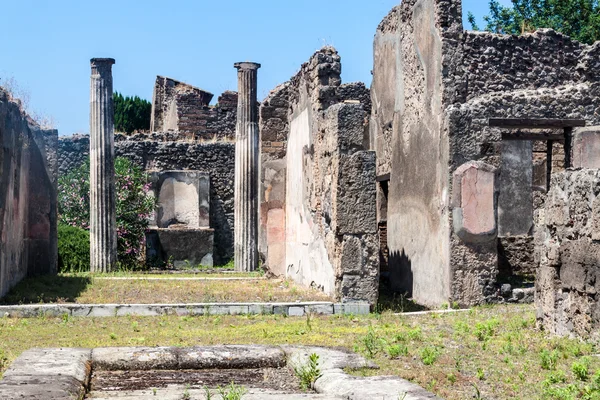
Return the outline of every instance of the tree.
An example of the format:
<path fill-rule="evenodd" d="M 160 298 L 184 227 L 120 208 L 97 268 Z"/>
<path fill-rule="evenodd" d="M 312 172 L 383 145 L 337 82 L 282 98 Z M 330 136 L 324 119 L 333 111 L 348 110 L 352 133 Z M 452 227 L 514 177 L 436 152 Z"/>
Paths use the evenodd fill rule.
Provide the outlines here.
<path fill-rule="evenodd" d="M 484 17 L 486 24 L 485 30 L 492 32 L 518 35 L 527 32 L 532 32 L 539 28 L 551 28 L 583 43 L 591 44 L 600 39 L 600 0 L 512 0 L 512 6 L 501 6 L 497 0 L 489 0 L 490 14 Z M 469 13 L 469 20 L 473 30 L 478 30 L 474 17 Z"/>
<path fill-rule="evenodd" d="M 133 97 L 125 97 L 116 91 L 113 95 L 114 105 L 115 131 L 122 132 L 129 134 L 137 130 L 150 130 L 151 110 L 151 103 L 146 100 L 142 99 L 137 96 Z"/>

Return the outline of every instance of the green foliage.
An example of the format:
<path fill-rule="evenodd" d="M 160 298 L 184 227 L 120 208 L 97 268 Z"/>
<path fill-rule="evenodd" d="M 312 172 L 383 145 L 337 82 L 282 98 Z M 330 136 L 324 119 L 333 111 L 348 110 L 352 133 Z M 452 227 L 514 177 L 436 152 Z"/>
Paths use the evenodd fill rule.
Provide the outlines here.
<path fill-rule="evenodd" d="M 501 6 L 498 0 L 489 0 L 490 14 L 484 17 L 486 24 L 485 31 L 517 35 L 534 31 L 539 28 L 551 28 L 584 43 L 590 44 L 600 39 L 600 0 L 512 0 L 512 6 Z M 474 30 L 479 30 L 474 18 L 470 13 L 468 19 Z"/>
<path fill-rule="evenodd" d="M 223 400 L 240 400 L 247 391 L 244 387 L 234 384 L 234 382 L 231 382 L 230 385 L 223 387 L 220 386 L 216 389 Z"/>
<path fill-rule="evenodd" d="M 151 103 L 146 100 L 142 99 L 137 96 L 133 97 L 125 97 L 116 91 L 113 95 L 114 105 L 114 112 L 115 130 L 119 132 L 124 132 L 129 134 L 137 130 L 150 130 L 151 114 Z"/>
<path fill-rule="evenodd" d="M 365 353 L 368 358 L 373 358 L 381 350 L 382 344 L 382 340 L 375 332 L 372 326 L 370 324 L 366 335 L 360 339 L 362 345 Z"/>
<path fill-rule="evenodd" d="M 571 369 L 574 375 L 578 380 L 582 381 L 586 381 L 588 380 L 589 372 L 589 359 L 585 357 L 584 356 L 580 362 L 574 362 L 571 367 Z"/>
<path fill-rule="evenodd" d="M 420 354 L 421 359 L 424 364 L 427 365 L 431 365 L 435 363 L 439 357 L 441 353 L 439 348 L 435 346 L 427 346 L 423 348 L 422 347 Z"/>
<path fill-rule="evenodd" d="M 499 319 L 493 318 L 484 322 L 480 322 L 476 323 L 474 333 L 479 341 L 485 341 L 494 336 L 496 329 L 499 324 Z"/>
<path fill-rule="evenodd" d="M 541 361 L 541 365 L 542 369 L 549 370 L 555 370 L 556 368 L 557 363 L 558 359 L 558 352 L 555 350 L 551 352 L 546 349 L 543 349 L 540 354 Z"/>
<path fill-rule="evenodd" d="M 318 365 L 319 356 L 315 352 L 309 355 L 308 363 L 306 365 L 295 367 L 294 371 L 297 376 L 300 380 L 300 387 L 304 390 L 312 389 L 317 379 L 321 376 L 321 372 Z"/>
<path fill-rule="evenodd" d="M 394 344 L 387 346 L 386 351 L 386 352 L 391 359 L 394 359 L 399 357 L 400 356 L 404 356 L 408 355 L 408 349 L 407 345 L 403 344 Z"/>
<path fill-rule="evenodd" d="M 89 270 L 90 260 L 90 239 L 89 232 L 79 227 L 66 225 L 62 223 L 58 225 L 58 268 L 59 272 L 81 272 Z"/>
<path fill-rule="evenodd" d="M 148 195 L 149 187 L 146 174 L 129 160 L 118 156 L 115 160 L 116 223 L 117 231 L 118 263 L 122 269 L 139 269 L 139 261 L 142 254 L 149 215 L 154 210 L 155 204 L 154 198 Z M 66 175 L 60 177 L 58 184 L 58 210 L 60 223 L 84 229 L 89 229 L 89 177 L 90 165 L 88 160 L 82 166 Z M 88 254 L 88 271 L 89 269 L 89 252 Z"/>

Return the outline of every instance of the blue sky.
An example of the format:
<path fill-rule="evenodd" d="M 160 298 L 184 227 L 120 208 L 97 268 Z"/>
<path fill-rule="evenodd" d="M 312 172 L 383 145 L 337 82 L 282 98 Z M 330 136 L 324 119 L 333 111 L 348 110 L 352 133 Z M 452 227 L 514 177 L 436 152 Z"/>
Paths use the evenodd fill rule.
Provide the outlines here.
<path fill-rule="evenodd" d="M 215 99 L 225 90 L 236 90 L 236 72 L 232 65 L 238 61 L 260 61 L 258 97 L 260 101 L 277 85 L 289 79 L 312 53 L 324 45 L 335 45 L 342 58 L 342 82 L 362 81 L 370 85 L 372 64 L 372 40 L 377 25 L 398 0 L 170 0 L 105 0 L 97 1 L 63 0 L 0 0 L 2 16 L 2 33 L 0 37 L 0 78 L 12 78 L 30 94 L 30 110 L 52 117 L 61 135 L 88 131 L 90 57 L 114 57 L 117 64 L 113 67 L 114 89 L 126 95 L 136 95 L 151 100 L 155 75 L 165 75 L 198 86 L 215 94 Z M 463 12 L 471 11 L 481 20 L 488 10 L 488 0 L 463 0 Z M 510 4 L 510 0 L 500 0 L 504 4 Z"/>

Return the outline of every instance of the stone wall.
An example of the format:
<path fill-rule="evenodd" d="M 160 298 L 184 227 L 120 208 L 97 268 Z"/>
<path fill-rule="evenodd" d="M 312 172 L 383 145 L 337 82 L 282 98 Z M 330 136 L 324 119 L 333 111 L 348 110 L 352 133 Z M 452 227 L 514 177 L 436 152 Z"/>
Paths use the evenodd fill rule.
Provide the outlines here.
<path fill-rule="evenodd" d="M 538 222 L 535 240 L 540 263 L 536 279 L 536 298 L 538 323 L 550 332 L 561 335 L 575 335 L 586 338 L 598 339 L 600 330 L 600 305 L 598 301 L 598 292 L 600 288 L 599 264 L 600 260 L 600 171 L 596 169 L 588 169 L 574 170 L 570 169 L 553 176 L 551 186 L 546 203 Z"/>
<path fill-rule="evenodd" d="M 499 294 L 498 239 L 482 233 L 488 240 L 466 241 L 457 235 L 450 197 L 454 195 L 452 173 L 475 159 L 499 170 L 494 189 L 500 198 L 499 206 L 504 210 L 499 227 L 503 235 L 504 261 L 520 263 L 530 274 L 532 267 L 530 261 L 511 253 L 527 246 L 527 240 L 516 241 L 521 236 L 531 236 L 533 211 L 543 203 L 543 195 L 532 192 L 545 168 L 545 157 L 540 157 L 539 146 L 525 145 L 528 158 L 523 164 L 532 177 L 517 174 L 507 155 L 504 136 L 515 132 L 488 126 L 489 118 L 579 118 L 594 126 L 600 117 L 600 85 L 596 71 L 599 46 L 586 46 L 548 29 L 521 36 L 500 35 L 483 32 L 464 32 L 462 25 L 462 5 L 460 0 L 405 0 L 382 21 L 375 36 L 373 81 L 371 95 L 373 104 L 369 141 L 378 154 L 378 177 L 390 179 L 386 215 L 378 215 L 379 222 L 386 221 L 392 286 L 397 290 L 412 294 L 416 301 L 433 306 L 450 301 L 466 305 L 501 300 Z M 553 146 L 553 172 L 558 172 L 564 162 L 564 144 L 556 141 Z M 519 198 L 525 214 L 508 212 L 512 198 Z M 533 170 L 534 158 L 538 167 Z"/>
<path fill-rule="evenodd" d="M 210 175 L 210 227 L 214 229 L 214 265 L 220 265 L 227 263 L 233 255 L 233 228 L 234 224 L 233 201 L 234 168 L 235 156 L 235 144 L 227 141 L 217 142 L 202 142 L 186 140 L 184 135 L 180 133 L 168 132 L 166 133 L 138 134 L 130 136 L 115 134 L 115 151 L 117 156 L 127 157 L 146 171 L 193 170 L 205 172 Z M 89 152 L 89 137 L 85 135 L 59 138 L 58 155 L 59 174 L 63 175 L 87 159 Z"/>
<path fill-rule="evenodd" d="M 0 87 L 0 138 L 3 150 L 0 156 L 0 240 L 0 297 L 27 275 L 57 273 L 57 249 L 56 150 L 58 134 L 56 130 L 43 130 L 24 113 L 19 104 L 13 101 L 5 90 Z"/>
<path fill-rule="evenodd" d="M 341 59 L 334 48 L 325 47 L 314 54 L 291 80 L 273 90 L 261 105 L 262 170 L 261 187 L 261 249 L 269 271 L 277 275 L 287 276 L 307 286 L 317 287 L 344 301 L 360 300 L 374 303 L 378 295 L 379 270 L 377 229 L 375 215 L 375 154 L 368 150 L 368 119 L 365 110 L 370 110 L 369 90 L 361 83 L 341 84 Z"/>
<path fill-rule="evenodd" d="M 235 130 L 237 107 L 237 93 L 228 91 L 224 92 L 219 98 L 216 106 L 209 106 L 213 94 L 174 79 L 158 76 L 155 85 L 153 95 L 151 125 L 151 132 L 175 131 L 191 140 L 209 140 L 213 139 L 226 140 L 233 140 L 235 136 Z"/>

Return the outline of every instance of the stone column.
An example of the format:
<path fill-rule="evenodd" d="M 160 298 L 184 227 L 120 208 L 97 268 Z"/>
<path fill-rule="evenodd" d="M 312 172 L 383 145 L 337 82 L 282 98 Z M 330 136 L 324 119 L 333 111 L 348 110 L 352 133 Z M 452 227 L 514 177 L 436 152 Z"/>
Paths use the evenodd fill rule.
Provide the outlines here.
<path fill-rule="evenodd" d="M 234 249 L 234 256 L 235 270 L 244 272 L 253 271 L 258 268 L 258 190 L 259 168 L 259 139 L 257 93 L 257 71 L 261 64 L 247 62 L 233 64 L 238 70 L 238 101 L 236 130 L 234 208 L 235 206 L 234 227 L 235 240 Z"/>
<path fill-rule="evenodd" d="M 116 209 L 115 196 L 114 157 L 114 117 L 112 67 L 116 60 L 109 58 L 93 58 L 91 62 L 90 109 L 90 271 L 95 272 L 108 272 L 114 269 L 117 257 Z"/>

